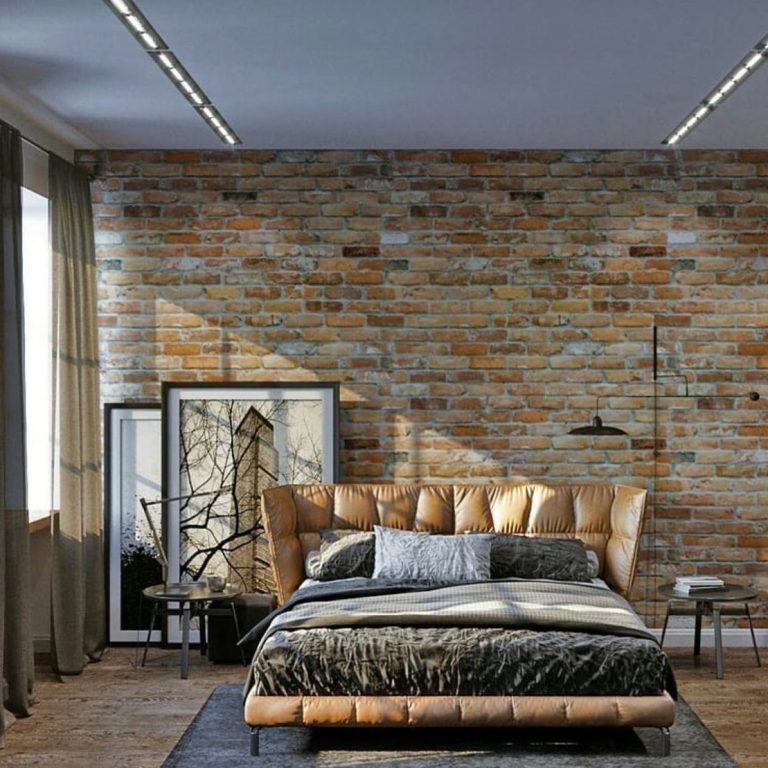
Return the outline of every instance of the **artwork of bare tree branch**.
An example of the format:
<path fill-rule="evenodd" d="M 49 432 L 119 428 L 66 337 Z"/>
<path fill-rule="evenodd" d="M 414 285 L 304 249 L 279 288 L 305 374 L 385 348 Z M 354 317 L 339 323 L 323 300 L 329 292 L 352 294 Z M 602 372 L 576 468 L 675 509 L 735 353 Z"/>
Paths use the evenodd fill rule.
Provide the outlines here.
<path fill-rule="evenodd" d="M 196 581 L 213 572 L 221 574 L 247 591 L 274 592 L 274 585 L 260 509 L 260 494 L 265 487 L 279 484 L 320 482 L 322 478 L 322 452 L 318 428 L 321 406 L 319 401 L 186 399 L 180 404 L 180 495 L 184 497 L 179 507 L 180 552 L 180 575 Z"/>

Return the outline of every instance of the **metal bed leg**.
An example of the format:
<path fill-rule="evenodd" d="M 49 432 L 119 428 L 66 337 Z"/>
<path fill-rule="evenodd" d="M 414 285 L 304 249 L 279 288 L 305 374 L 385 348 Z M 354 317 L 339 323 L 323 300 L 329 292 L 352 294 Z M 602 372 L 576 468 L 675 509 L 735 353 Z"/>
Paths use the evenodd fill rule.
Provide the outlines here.
<path fill-rule="evenodd" d="M 661 756 L 666 757 L 670 755 L 671 751 L 671 736 L 669 727 L 660 727 L 661 741 Z"/>
<path fill-rule="evenodd" d="M 260 727 L 252 727 L 250 734 L 250 756 L 259 756 L 259 743 Z"/>

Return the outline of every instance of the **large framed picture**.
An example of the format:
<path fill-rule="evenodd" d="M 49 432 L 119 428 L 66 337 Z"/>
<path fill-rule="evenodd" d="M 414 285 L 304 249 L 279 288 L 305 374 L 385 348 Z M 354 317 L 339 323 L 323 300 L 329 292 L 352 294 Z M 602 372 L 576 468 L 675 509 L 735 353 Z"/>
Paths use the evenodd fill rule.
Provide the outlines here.
<path fill-rule="evenodd" d="M 106 404 L 104 413 L 105 457 L 105 525 L 107 549 L 108 601 L 108 638 L 110 643 L 136 643 L 145 641 L 150 619 L 151 604 L 141 599 L 141 589 L 162 582 L 162 567 L 149 524 L 139 505 L 139 499 L 160 497 L 162 482 L 162 443 L 161 410 L 159 405 Z M 152 510 L 159 531 L 161 523 L 161 511 L 159 507 Z M 161 631 L 155 630 L 150 640 L 158 643 L 161 639 Z"/>
<path fill-rule="evenodd" d="M 260 510 L 260 495 L 264 488 L 282 484 L 333 482 L 338 480 L 338 429 L 339 385 L 334 383 L 279 383 L 186 384 L 164 383 L 162 390 L 163 445 L 163 494 L 165 498 L 164 531 L 170 581 L 196 581 L 212 574 L 221 575 L 247 592 L 274 592 L 274 585 Z"/>

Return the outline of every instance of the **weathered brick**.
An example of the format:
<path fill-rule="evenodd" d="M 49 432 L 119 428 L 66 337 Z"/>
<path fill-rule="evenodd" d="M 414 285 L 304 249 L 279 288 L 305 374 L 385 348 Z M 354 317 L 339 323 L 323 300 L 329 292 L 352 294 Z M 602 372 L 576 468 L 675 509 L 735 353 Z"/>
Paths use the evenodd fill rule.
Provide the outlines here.
<path fill-rule="evenodd" d="M 685 552 L 691 572 L 754 574 L 763 569 L 768 496 L 762 489 L 768 430 L 761 419 L 768 397 L 749 402 L 741 392 L 768 386 L 768 281 L 763 273 L 768 153 L 752 150 L 719 152 L 413 150 L 85 152 L 80 162 L 100 175 L 93 185 L 99 281 L 99 321 L 105 397 L 159 397 L 160 381 L 330 380 L 343 382 L 342 480 L 436 480 L 595 479 L 655 485 L 659 573 L 674 574 Z M 681 398 L 679 385 L 665 381 L 658 404 L 659 455 L 653 458 L 652 326 L 658 327 L 661 370 L 690 372 L 692 398 Z M 597 392 L 604 421 L 628 426 L 631 438 L 573 438 L 566 431 L 591 416 Z"/>

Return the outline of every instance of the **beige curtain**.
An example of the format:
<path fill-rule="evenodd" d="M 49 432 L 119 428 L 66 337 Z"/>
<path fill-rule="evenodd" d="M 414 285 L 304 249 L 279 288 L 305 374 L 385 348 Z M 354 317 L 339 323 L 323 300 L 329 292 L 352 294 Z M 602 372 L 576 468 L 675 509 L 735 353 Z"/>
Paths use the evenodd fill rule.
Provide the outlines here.
<path fill-rule="evenodd" d="M 26 495 L 24 408 L 23 337 L 21 238 L 21 137 L 15 129 L 0 122 L 0 258 L 3 264 L 0 272 L 2 311 L 0 394 L 2 405 L 0 412 L 0 666 L 2 670 L 3 704 L 0 708 L 0 746 L 4 746 L 4 734 L 10 719 L 5 709 L 16 715 L 27 716 L 32 690 L 34 668 L 30 597 L 30 567 L 29 532 Z"/>
<path fill-rule="evenodd" d="M 103 525 L 100 458 L 101 454 L 95 251 L 89 182 L 85 174 L 58 157 L 51 156 L 49 163 L 53 265 L 54 428 L 59 440 L 58 455 L 54 476 L 54 505 L 58 510 L 52 517 L 52 666 L 60 674 L 79 674 L 89 660 L 98 660 L 105 646 L 106 631 Z"/>

